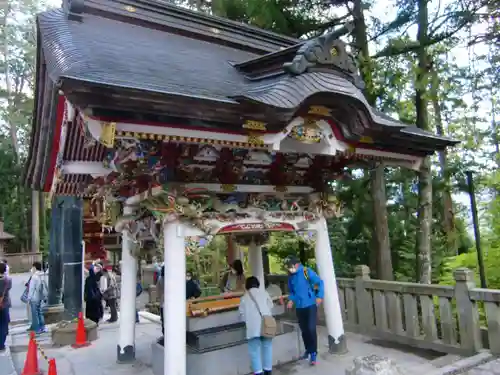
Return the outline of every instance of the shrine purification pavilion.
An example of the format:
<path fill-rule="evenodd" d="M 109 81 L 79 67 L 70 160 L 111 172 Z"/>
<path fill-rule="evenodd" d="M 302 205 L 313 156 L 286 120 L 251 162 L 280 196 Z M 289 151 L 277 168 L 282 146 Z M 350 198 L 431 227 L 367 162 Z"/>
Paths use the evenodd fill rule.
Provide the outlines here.
<path fill-rule="evenodd" d="M 186 239 L 224 234 L 281 231 L 315 233 L 315 258 L 325 288 L 324 308 L 331 352 L 345 351 L 346 345 L 326 219 L 338 216 L 340 210 L 329 182 L 345 177 L 349 167 L 400 166 L 418 171 L 424 158 L 457 142 L 402 123 L 369 106 L 362 93 L 363 86 L 353 57 L 335 31 L 306 42 L 228 20 L 187 10 L 158 0 L 65 0 L 61 9 L 45 11 L 37 16 L 37 63 L 35 105 L 26 180 L 31 188 L 51 193 L 54 208 L 60 210 L 51 240 L 63 255 L 65 288 L 81 286 L 82 199 L 104 202 L 115 230 L 122 235 L 121 302 L 117 358 L 121 363 L 135 359 L 135 308 L 136 258 L 141 236 L 151 236 L 164 246 L 165 275 L 165 314 L 164 375 L 186 375 L 186 305 L 185 301 Z M 80 296 L 64 299 L 67 318 L 81 309 Z M 255 261 L 251 271 L 263 281 L 262 262 Z M 59 285 L 55 274 L 50 285 Z M 261 252 L 260 246 L 253 246 L 252 252 Z M 58 303 L 56 296 L 49 302 Z"/>

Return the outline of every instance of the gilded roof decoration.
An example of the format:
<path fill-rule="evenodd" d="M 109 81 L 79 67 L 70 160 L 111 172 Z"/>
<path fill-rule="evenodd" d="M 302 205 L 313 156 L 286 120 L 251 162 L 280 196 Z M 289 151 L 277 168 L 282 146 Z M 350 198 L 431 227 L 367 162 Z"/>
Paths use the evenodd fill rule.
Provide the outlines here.
<path fill-rule="evenodd" d="M 310 108 L 309 106 L 308 113 L 310 115 L 314 115 L 326 117 L 330 117 L 331 115 L 331 109 L 324 106 L 311 106 Z"/>
<path fill-rule="evenodd" d="M 99 141 L 106 147 L 108 148 L 112 148 L 114 146 L 116 129 L 116 123 L 114 122 L 106 122 L 102 124 L 102 130 Z"/>
<path fill-rule="evenodd" d="M 303 124 L 295 126 L 291 131 L 288 136 L 300 142 L 312 144 L 320 142 L 323 136 L 321 129 L 317 126 L 315 121 L 308 119 Z"/>
<path fill-rule="evenodd" d="M 260 121 L 252 120 L 246 120 L 242 127 L 249 130 L 265 131 L 267 130 L 266 123 Z"/>

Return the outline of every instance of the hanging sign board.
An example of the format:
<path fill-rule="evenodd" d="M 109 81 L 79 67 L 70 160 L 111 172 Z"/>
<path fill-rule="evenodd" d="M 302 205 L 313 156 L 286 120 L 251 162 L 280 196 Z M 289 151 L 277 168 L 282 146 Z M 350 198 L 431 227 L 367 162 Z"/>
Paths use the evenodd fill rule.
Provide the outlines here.
<path fill-rule="evenodd" d="M 243 223 L 241 224 L 235 224 L 226 226 L 219 230 L 218 234 L 227 233 L 250 232 L 275 231 L 295 231 L 294 226 L 288 223 Z"/>

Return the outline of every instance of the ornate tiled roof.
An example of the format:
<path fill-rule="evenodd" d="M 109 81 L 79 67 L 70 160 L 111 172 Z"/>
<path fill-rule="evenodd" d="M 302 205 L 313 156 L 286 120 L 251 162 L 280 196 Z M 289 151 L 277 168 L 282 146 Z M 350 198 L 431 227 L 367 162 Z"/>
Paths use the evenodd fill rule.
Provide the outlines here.
<path fill-rule="evenodd" d="M 349 26 L 307 42 L 275 34 L 246 25 L 191 11 L 161 1 L 123 0 L 65 0 L 63 8 L 46 11 L 38 16 L 37 86 L 34 122 L 26 180 L 35 189 L 47 188 L 51 178 L 47 170 L 51 156 L 52 140 L 59 134 L 56 128 L 57 96 L 64 95 L 77 109 L 90 113 L 122 113 L 128 111 L 140 119 L 154 115 L 179 118 L 187 124 L 192 120 L 204 120 L 222 124 L 217 130 L 223 132 L 241 124 L 242 119 L 258 115 L 280 131 L 307 104 L 327 106 L 332 112 L 332 119 L 343 132 L 347 142 L 358 142 L 364 135 L 382 142 L 377 146 L 399 152 L 402 146 L 416 155 L 426 155 L 457 142 L 406 125 L 370 107 L 363 96 L 363 86 L 355 65 L 355 60 L 339 37 Z M 98 143 L 87 146 L 78 121 L 70 124 L 65 144 L 63 159 L 67 161 L 102 161 L 106 149 Z M 65 182 L 59 194 L 76 194 L 78 182 Z"/>

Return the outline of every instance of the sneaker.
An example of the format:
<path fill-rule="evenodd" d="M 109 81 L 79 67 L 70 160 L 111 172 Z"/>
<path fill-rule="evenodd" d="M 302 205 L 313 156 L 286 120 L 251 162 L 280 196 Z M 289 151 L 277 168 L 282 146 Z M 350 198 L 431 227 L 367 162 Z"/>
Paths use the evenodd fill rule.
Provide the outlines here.
<path fill-rule="evenodd" d="M 310 358 L 310 365 L 313 366 L 317 364 L 317 353 L 311 353 Z"/>
<path fill-rule="evenodd" d="M 45 327 L 36 332 L 37 335 L 43 334 L 48 332 L 47 328 Z"/>
<path fill-rule="evenodd" d="M 309 353 L 307 351 L 298 359 L 302 360 L 306 360 L 309 359 Z"/>

